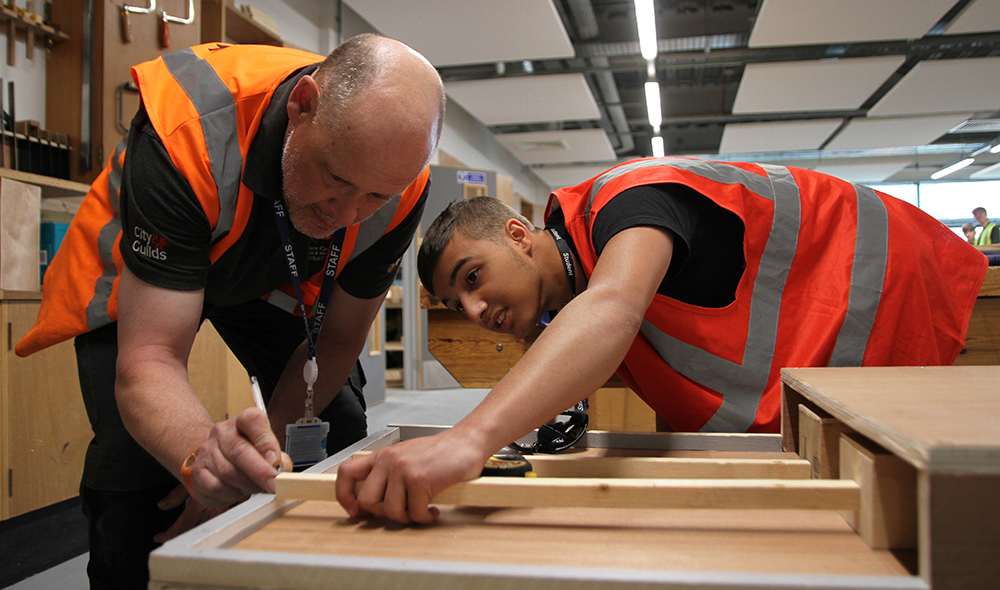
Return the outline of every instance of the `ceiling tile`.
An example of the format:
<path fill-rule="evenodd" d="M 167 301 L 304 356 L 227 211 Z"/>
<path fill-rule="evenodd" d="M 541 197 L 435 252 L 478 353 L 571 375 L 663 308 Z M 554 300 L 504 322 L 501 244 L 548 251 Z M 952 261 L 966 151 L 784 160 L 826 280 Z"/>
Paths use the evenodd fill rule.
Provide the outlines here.
<path fill-rule="evenodd" d="M 719 151 L 720 154 L 746 153 L 818 149 L 829 136 L 842 124 L 843 120 L 838 118 L 801 121 L 788 121 L 764 123 L 749 123 L 729 124 L 725 126 Z"/>
<path fill-rule="evenodd" d="M 574 50 L 557 11 L 550 0 L 424 0 L 420 1 L 344 0 L 350 7 L 382 34 L 400 40 L 420 52 L 434 65 L 440 67 L 463 64 L 562 58 L 574 57 Z"/>
<path fill-rule="evenodd" d="M 449 82 L 446 86 L 446 91 L 449 96 L 483 123 L 487 125 L 600 119 L 600 110 L 583 75 L 579 74 L 544 75 L 472 81 Z"/>
<path fill-rule="evenodd" d="M 886 56 L 880 57 L 748 64 L 741 79 L 733 108 L 733 114 L 835 110 L 849 110 L 858 108 L 906 61 L 904 56 Z"/>
<path fill-rule="evenodd" d="M 969 178 L 974 178 L 982 180 L 995 179 L 1000 179 L 1000 162 L 998 162 L 971 174 Z"/>
<path fill-rule="evenodd" d="M 906 158 L 905 160 L 835 164 L 821 164 L 813 168 L 818 172 L 824 173 L 853 183 L 872 184 L 882 182 L 908 166 L 912 161 Z"/>
<path fill-rule="evenodd" d="M 1000 30 L 1000 0 L 973 0 L 949 25 L 945 30 L 945 34 L 961 34 L 996 31 Z"/>
<path fill-rule="evenodd" d="M 496 136 L 497 141 L 511 152 L 518 160 L 527 165 L 537 164 L 612 161 L 617 157 L 606 134 L 601 128 L 591 129 L 500 134 Z"/>
<path fill-rule="evenodd" d="M 601 174 L 615 165 L 615 163 L 609 163 L 605 164 L 589 166 L 543 167 L 533 168 L 533 172 L 537 176 L 552 189 L 570 186 L 574 186 Z"/>
<path fill-rule="evenodd" d="M 837 43 L 919 38 L 924 36 L 954 4 L 954 0 L 765 0 L 755 21 L 749 40 L 749 47 Z"/>
<path fill-rule="evenodd" d="M 869 111 L 869 116 L 883 116 L 970 111 L 990 111 L 1000 108 L 1000 56 L 979 58 L 921 61 L 877 103 Z"/>
<path fill-rule="evenodd" d="M 895 147 L 920 146 L 928 144 L 969 118 L 970 113 L 954 113 L 950 114 L 910 117 L 880 118 L 856 118 L 850 121 L 840 133 L 825 146 L 826 150 L 849 149 L 873 149 Z"/>

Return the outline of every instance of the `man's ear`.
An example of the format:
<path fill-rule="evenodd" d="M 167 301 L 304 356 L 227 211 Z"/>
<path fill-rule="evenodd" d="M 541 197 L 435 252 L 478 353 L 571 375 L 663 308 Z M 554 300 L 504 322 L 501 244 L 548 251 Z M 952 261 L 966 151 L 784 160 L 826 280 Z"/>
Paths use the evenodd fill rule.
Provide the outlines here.
<path fill-rule="evenodd" d="M 515 246 L 527 254 L 531 251 L 533 235 L 531 231 L 522 223 L 516 219 L 511 218 L 506 221 L 504 225 L 505 235 L 514 242 Z"/>
<path fill-rule="evenodd" d="M 309 121 L 316 114 L 319 104 L 320 87 L 312 76 L 307 75 L 302 77 L 291 91 L 286 107 L 290 125 L 295 126 Z"/>

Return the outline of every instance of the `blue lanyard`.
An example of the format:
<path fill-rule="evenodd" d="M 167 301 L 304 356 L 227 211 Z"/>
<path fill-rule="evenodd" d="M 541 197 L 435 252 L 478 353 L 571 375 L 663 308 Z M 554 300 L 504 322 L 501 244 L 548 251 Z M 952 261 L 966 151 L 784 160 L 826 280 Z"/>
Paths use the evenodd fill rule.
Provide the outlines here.
<path fill-rule="evenodd" d="M 314 307 L 315 312 L 311 329 L 307 317 L 302 289 L 292 246 L 288 222 L 282 200 L 278 199 L 274 203 L 274 212 L 280 237 L 282 241 L 293 284 L 305 326 L 308 345 L 306 356 L 307 361 L 315 359 L 316 355 L 316 346 L 325 316 L 325 313 L 336 277 L 336 273 L 346 233 L 346 228 L 341 228 L 334 233 L 331 240 L 331 247 L 328 253 L 325 272 L 319 296 Z"/>

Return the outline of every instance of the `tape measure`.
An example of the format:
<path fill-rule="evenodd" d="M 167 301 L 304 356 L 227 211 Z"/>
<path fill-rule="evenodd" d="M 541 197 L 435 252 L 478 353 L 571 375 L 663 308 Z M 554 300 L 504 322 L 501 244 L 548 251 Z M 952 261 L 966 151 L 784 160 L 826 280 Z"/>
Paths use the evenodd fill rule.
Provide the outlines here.
<path fill-rule="evenodd" d="M 532 477 L 536 477 L 536 475 L 532 470 L 532 464 L 521 455 L 510 453 L 512 454 L 497 454 L 490 457 L 486 462 L 480 476 Z"/>

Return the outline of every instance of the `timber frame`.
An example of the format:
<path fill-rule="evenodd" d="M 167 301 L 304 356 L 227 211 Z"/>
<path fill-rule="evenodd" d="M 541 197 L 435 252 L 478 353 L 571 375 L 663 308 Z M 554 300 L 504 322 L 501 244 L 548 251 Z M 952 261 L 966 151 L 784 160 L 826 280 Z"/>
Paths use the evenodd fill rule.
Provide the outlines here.
<path fill-rule="evenodd" d="M 564 562 L 535 563 L 515 551 L 498 549 L 486 560 L 469 560 L 444 554 L 439 560 L 420 556 L 418 544 L 435 530 L 342 522 L 346 518 L 325 516 L 340 507 L 334 503 L 279 499 L 262 494 L 156 549 L 150 558 L 151 590 L 246 588 L 398 588 L 553 589 L 644 588 L 734 589 L 801 588 L 948 590 L 961 587 L 985 587 L 998 577 L 996 530 L 1000 528 L 993 506 L 1000 493 L 1000 394 L 996 393 L 1000 367 L 936 367 L 932 368 L 796 369 L 784 371 L 783 435 L 732 435 L 589 432 L 581 443 L 589 451 L 658 456 L 732 458 L 733 453 L 752 459 L 771 458 L 794 465 L 799 445 L 814 446 L 831 427 L 839 436 L 839 477 L 858 481 L 859 504 L 825 510 L 665 509 L 668 518 L 714 519 L 718 527 L 739 533 L 744 514 L 775 514 L 775 529 L 793 549 L 807 538 L 807 531 L 789 523 L 821 521 L 818 527 L 840 543 L 814 552 L 829 560 L 821 571 L 740 569 L 726 556 L 734 551 L 724 546 L 706 552 L 718 561 L 713 568 L 645 569 L 605 565 L 587 555 L 565 555 Z M 404 440 L 440 431 L 435 427 L 387 427 L 309 470 L 309 474 L 335 473 L 337 465 L 357 452 L 370 451 Z M 312 547 L 339 531 L 355 546 L 363 543 L 350 531 L 377 530 L 376 545 L 392 539 L 409 539 L 397 553 L 383 551 L 375 556 L 330 552 Z M 318 513 L 322 522 L 298 549 L 269 530 L 283 522 L 308 520 Z M 838 573 L 838 567 L 855 559 L 891 565 L 879 574 Z M 607 520 L 597 527 L 604 552 L 627 562 L 631 549 L 613 546 Z M 955 403 L 955 384 L 982 383 L 966 392 L 968 404 Z M 462 518 L 501 514 L 505 509 L 465 508 Z M 809 461 L 830 461 L 832 448 L 816 454 L 799 449 Z M 822 418 L 814 423 L 800 418 L 799 406 Z M 651 514 L 657 511 L 611 509 L 616 514 Z M 810 465 L 811 473 L 830 472 L 831 466 Z M 883 405 L 866 402 L 874 387 Z M 581 526 L 567 528 L 570 537 L 576 536 Z M 763 546 L 759 554 L 783 552 Z M 669 552 L 663 559 L 680 559 Z M 657 529 L 659 523 L 638 528 Z"/>

